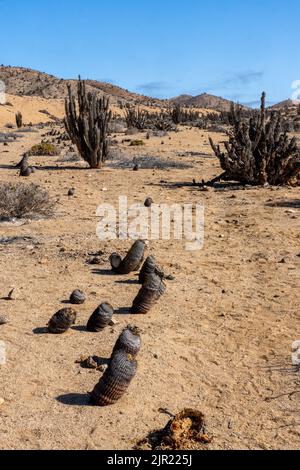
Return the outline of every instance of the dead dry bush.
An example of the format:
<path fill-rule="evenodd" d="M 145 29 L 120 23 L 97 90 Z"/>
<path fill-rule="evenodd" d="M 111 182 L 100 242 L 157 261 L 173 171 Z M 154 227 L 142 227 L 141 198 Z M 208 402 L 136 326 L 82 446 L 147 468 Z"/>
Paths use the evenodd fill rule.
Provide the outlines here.
<path fill-rule="evenodd" d="M 39 186 L 34 184 L 29 185 L 21 183 L 0 183 L 0 220 L 10 220 L 16 218 L 34 219 L 41 218 L 45 218 L 53 215 L 54 207 L 54 201 L 50 199 L 48 192 Z"/>

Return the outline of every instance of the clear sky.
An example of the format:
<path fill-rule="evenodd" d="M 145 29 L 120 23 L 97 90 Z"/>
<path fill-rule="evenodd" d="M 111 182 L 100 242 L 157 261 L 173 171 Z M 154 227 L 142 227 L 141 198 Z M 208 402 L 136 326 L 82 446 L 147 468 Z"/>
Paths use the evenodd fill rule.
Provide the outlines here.
<path fill-rule="evenodd" d="M 0 63 L 34 68 L 64 78 L 73 78 L 80 74 L 85 78 L 109 81 L 133 91 L 159 97 L 169 97 L 184 93 L 195 94 L 206 92 L 245 103 L 255 102 L 263 89 L 268 93 L 268 102 L 275 102 L 291 97 L 293 91 L 291 87 L 292 82 L 300 79 L 300 4 L 298 0 L 139 0 L 0 0 L 1 25 L 0 30 Z"/>

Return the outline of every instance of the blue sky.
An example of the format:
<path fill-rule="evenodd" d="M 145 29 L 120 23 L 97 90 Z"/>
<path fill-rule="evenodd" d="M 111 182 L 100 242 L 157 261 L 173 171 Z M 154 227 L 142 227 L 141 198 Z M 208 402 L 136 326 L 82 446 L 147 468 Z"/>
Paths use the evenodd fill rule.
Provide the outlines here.
<path fill-rule="evenodd" d="M 0 63 L 34 68 L 64 78 L 73 78 L 80 74 L 85 78 L 109 81 L 133 91 L 159 97 L 169 97 L 184 93 L 195 94 L 206 92 L 245 103 L 255 102 L 263 89 L 267 92 L 269 102 L 276 102 L 290 97 L 293 91 L 291 87 L 292 82 L 300 79 L 300 0 L 217 0 L 213 1 L 189 0 L 84 0 L 0 0 L 1 25 L 0 30 Z"/>

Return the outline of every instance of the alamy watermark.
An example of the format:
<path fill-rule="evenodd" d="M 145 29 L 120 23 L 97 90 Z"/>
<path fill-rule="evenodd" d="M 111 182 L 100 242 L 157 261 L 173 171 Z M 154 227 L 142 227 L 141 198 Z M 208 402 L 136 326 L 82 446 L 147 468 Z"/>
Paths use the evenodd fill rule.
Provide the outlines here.
<path fill-rule="evenodd" d="M 292 364 L 299 367 L 300 365 L 300 340 L 293 342 L 292 347 Z"/>
<path fill-rule="evenodd" d="M 186 251 L 194 251 L 202 249 L 204 244 L 204 203 L 171 204 L 154 204 L 149 208 L 139 204 L 128 205 L 128 200 L 127 196 L 119 196 L 118 208 L 111 204 L 100 204 L 96 213 L 100 220 L 97 226 L 96 233 L 100 240 L 136 240 L 140 239 L 147 240 L 184 240 Z"/>
<path fill-rule="evenodd" d="M 297 103 L 299 103 L 300 105 L 300 80 L 296 80 L 292 82 L 291 88 L 295 91 L 292 94 L 291 99 Z"/>
<path fill-rule="evenodd" d="M 6 363 L 6 347 L 5 342 L 1 341 L 0 342 L 0 365 L 5 365 Z"/>
<path fill-rule="evenodd" d="M 5 84 L 1 79 L 0 81 L 0 104 L 4 105 L 5 103 L 6 105 L 6 88 Z"/>

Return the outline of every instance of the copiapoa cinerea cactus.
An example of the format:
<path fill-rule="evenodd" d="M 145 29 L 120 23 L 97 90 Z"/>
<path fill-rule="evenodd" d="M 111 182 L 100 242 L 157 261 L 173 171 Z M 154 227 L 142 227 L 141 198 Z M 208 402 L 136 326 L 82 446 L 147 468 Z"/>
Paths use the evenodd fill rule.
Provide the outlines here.
<path fill-rule="evenodd" d="M 21 112 L 17 112 L 15 116 L 16 122 L 17 127 L 20 129 L 22 127 L 23 123 L 23 119 L 22 114 Z"/>
<path fill-rule="evenodd" d="M 114 310 L 112 306 L 108 303 L 102 303 L 94 312 L 88 321 L 87 326 L 87 330 L 90 332 L 100 332 L 102 331 L 108 326 L 112 319 L 114 312 Z"/>
<path fill-rule="evenodd" d="M 55 314 L 50 320 L 48 324 L 48 329 L 50 333 L 56 334 L 60 334 L 64 333 L 71 328 L 71 326 L 75 324 L 77 315 L 76 311 L 70 308 L 64 308 L 66 309 L 62 309 Z"/>
<path fill-rule="evenodd" d="M 68 98 L 66 99 L 65 106 L 66 115 L 65 120 L 65 126 L 70 138 L 77 148 L 82 158 L 88 163 L 90 167 L 96 169 L 101 168 L 108 157 L 108 126 L 112 116 L 109 106 L 109 99 L 104 97 L 100 97 L 95 93 L 88 93 L 84 82 L 79 78 L 77 89 L 77 104 L 70 85 L 68 88 Z"/>
<path fill-rule="evenodd" d="M 137 362 L 135 358 L 123 350 L 117 350 L 112 356 L 109 366 L 92 392 L 90 397 L 91 403 L 97 406 L 107 406 L 115 404 L 125 393 L 136 374 L 137 370 Z"/>
<path fill-rule="evenodd" d="M 86 297 L 85 295 L 82 291 L 78 290 L 74 290 L 71 295 L 70 298 L 70 303 L 76 305 L 80 305 L 84 303 L 86 299 Z"/>
<path fill-rule="evenodd" d="M 140 331 L 137 327 L 128 325 L 121 333 L 114 347 L 109 365 L 98 383 L 91 394 L 91 403 L 98 406 L 106 406 L 114 404 L 123 396 L 136 374 L 137 368 L 137 363 L 136 359 L 141 347 Z"/>
<path fill-rule="evenodd" d="M 119 274 L 130 274 L 131 272 L 138 271 L 144 259 L 145 249 L 145 242 L 141 240 L 137 240 L 133 245 L 124 259 L 118 254 L 114 253 L 110 256 L 110 260 L 111 266 L 113 271 Z"/>
<path fill-rule="evenodd" d="M 166 288 L 165 284 L 157 274 L 153 273 L 147 277 L 144 283 L 136 297 L 133 302 L 131 309 L 131 313 L 136 314 L 147 314 L 165 292 Z"/>
<path fill-rule="evenodd" d="M 134 357 L 136 357 L 139 352 L 141 348 L 141 343 L 140 330 L 135 326 L 129 325 L 123 330 L 116 343 L 113 352 L 113 354 L 120 350 L 122 350 Z"/>
<path fill-rule="evenodd" d="M 149 256 L 145 261 L 139 274 L 139 282 L 140 284 L 144 284 L 146 282 L 147 278 L 153 274 L 154 274 L 158 275 L 162 280 L 164 277 L 164 273 L 163 269 L 159 267 L 156 263 L 156 260 L 154 256 Z"/>
<path fill-rule="evenodd" d="M 146 198 L 146 199 L 144 203 L 144 206 L 149 208 L 151 207 L 153 203 L 153 199 L 150 197 Z"/>

